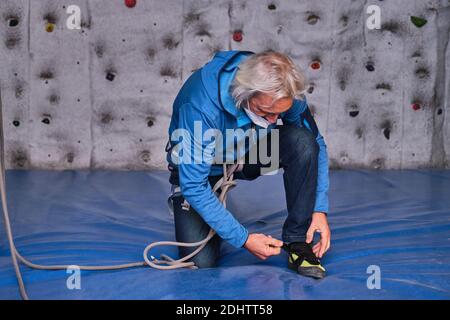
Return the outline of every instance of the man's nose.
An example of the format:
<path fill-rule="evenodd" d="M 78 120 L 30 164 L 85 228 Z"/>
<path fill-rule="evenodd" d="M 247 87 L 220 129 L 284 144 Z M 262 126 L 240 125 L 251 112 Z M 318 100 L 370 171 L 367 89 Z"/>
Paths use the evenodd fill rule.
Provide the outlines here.
<path fill-rule="evenodd" d="M 266 116 L 266 120 L 268 120 L 271 124 L 272 122 L 272 124 L 276 122 L 278 118 L 278 115 L 269 115 L 271 116 Z"/>

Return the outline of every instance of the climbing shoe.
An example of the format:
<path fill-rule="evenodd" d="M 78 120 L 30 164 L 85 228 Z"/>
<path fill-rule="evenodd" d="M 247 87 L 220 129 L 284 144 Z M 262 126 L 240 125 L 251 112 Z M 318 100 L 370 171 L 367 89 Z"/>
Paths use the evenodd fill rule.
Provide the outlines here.
<path fill-rule="evenodd" d="M 324 267 L 320 264 L 320 260 L 317 258 L 312 250 L 312 245 L 305 242 L 295 242 L 283 245 L 283 249 L 287 252 L 289 256 L 288 261 L 288 268 L 296 271 L 301 275 L 318 279 L 321 279 L 325 277 L 326 271 Z"/>

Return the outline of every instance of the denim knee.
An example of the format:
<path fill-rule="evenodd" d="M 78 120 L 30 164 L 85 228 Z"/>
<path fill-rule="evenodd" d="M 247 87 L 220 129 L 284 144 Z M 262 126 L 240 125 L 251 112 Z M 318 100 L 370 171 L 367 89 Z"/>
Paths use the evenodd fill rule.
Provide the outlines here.
<path fill-rule="evenodd" d="M 297 127 L 290 125 L 284 125 L 280 127 L 280 146 L 281 148 L 280 153 L 282 152 L 293 155 L 297 156 L 301 156 L 302 158 L 309 159 L 317 157 L 320 149 L 316 139 L 311 131 L 304 127 Z"/>

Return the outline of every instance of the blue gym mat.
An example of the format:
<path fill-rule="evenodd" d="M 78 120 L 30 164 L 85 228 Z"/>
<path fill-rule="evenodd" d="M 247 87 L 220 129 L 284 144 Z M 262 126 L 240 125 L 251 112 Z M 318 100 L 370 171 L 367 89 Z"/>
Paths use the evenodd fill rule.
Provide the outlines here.
<path fill-rule="evenodd" d="M 450 171 L 424 170 L 386 171 L 340 170 L 330 172 L 330 226 L 332 230 L 332 247 L 322 261 L 329 274 L 323 281 L 304 278 L 286 268 L 287 257 L 285 253 L 264 261 L 259 260 L 244 249 L 235 249 L 224 242 L 218 269 L 160 271 L 146 267 L 115 271 L 81 271 L 81 290 L 68 290 L 65 283 L 70 275 L 63 271 L 40 271 L 21 266 L 30 299 L 450 299 Z M 161 171 L 33 171 L 9 170 L 7 174 L 8 202 L 17 249 L 35 264 L 113 264 L 141 261 L 143 250 L 148 243 L 160 240 L 174 240 L 173 217 L 168 213 L 166 201 L 169 190 L 168 173 Z M 282 224 L 286 215 L 282 175 L 260 177 L 253 181 L 238 181 L 238 186 L 229 193 L 228 206 L 238 219 L 252 232 L 258 232 L 280 237 Z M 0 299 L 20 299 L 2 219 L 0 223 Z M 369 290 L 367 286 L 368 277 L 367 268 L 372 265 L 379 266 L 381 273 L 381 288 Z M 176 249 L 172 247 L 160 247 L 151 252 L 155 257 L 164 252 L 176 258 Z"/>

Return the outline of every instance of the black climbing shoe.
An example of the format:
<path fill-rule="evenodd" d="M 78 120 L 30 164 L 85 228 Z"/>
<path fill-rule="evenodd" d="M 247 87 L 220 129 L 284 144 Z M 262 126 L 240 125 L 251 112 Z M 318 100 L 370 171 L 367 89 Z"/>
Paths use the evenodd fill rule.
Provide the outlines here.
<path fill-rule="evenodd" d="M 287 252 L 289 256 L 288 261 L 288 268 L 294 270 L 300 274 L 304 276 L 311 277 L 317 279 L 321 279 L 325 277 L 326 271 L 324 267 L 320 264 L 320 260 L 317 258 L 312 250 L 312 245 L 305 242 L 296 242 L 292 243 L 283 245 L 283 249 Z"/>

